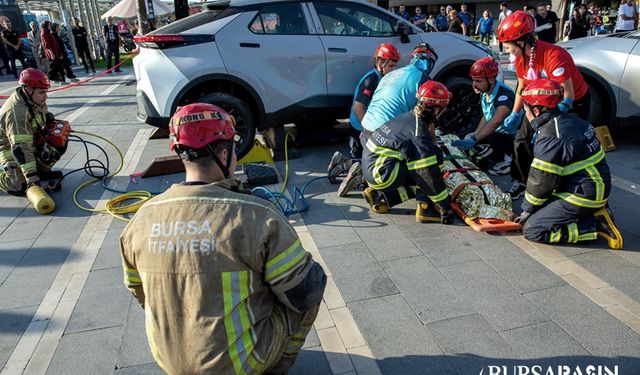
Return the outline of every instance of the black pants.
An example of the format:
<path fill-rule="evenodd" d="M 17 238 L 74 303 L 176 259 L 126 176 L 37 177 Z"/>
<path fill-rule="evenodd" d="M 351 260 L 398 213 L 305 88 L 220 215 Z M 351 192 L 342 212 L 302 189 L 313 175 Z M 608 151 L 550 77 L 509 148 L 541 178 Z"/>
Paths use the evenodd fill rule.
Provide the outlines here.
<path fill-rule="evenodd" d="M 88 61 L 90 65 L 93 72 L 95 73 L 95 70 L 93 61 L 89 50 L 88 45 L 76 45 L 76 50 L 80 59 L 81 59 L 84 66 L 85 70 L 88 74 L 89 68 L 87 64 L 87 60 Z"/>
<path fill-rule="evenodd" d="M 558 198 L 551 198 L 550 201 L 532 215 L 525 223 L 523 227 L 523 233 L 525 238 L 531 241 L 543 243 L 574 243 L 596 239 L 596 220 L 593 214 L 599 209 L 593 208 L 586 208 L 577 206 Z"/>
<path fill-rule="evenodd" d="M 16 58 L 20 61 L 23 70 L 27 68 L 28 68 L 25 59 L 21 50 L 17 50 L 17 51 L 12 47 L 8 46 L 7 48 L 8 56 L 12 72 L 13 72 L 14 77 L 18 78 L 17 68 L 15 62 Z"/>
<path fill-rule="evenodd" d="M 63 59 L 56 59 L 54 60 L 49 60 L 49 70 L 47 74 L 50 80 L 53 81 L 64 82 L 65 78 L 64 68 L 64 64 Z"/>
<path fill-rule="evenodd" d="M 106 59 L 107 61 L 107 70 L 111 69 L 112 65 L 111 60 L 113 54 L 114 56 L 114 66 L 118 65 L 120 61 L 119 52 L 119 47 L 118 45 L 108 44 L 107 47 Z M 114 70 L 116 71 L 120 71 L 119 67 Z"/>
<path fill-rule="evenodd" d="M 532 142 L 534 131 L 525 115 L 521 124 L 515 137 L 513 152 L 513 161 L 511 167 L 511 176 L 513 180 L 524 183 L 526 182 L 533 158 L 533 146 Z M 588 120 L 590 105 L 590 95 L 588 91 L 583 97 L 573 103 L 572 110 L 568 113 L 572 113 L 585 120 Z"/>
<path fill-rule="evenodd" d="M 362 159 L 363 146 L 360 140 L 360 131 L 350 126 L 349 131 L 350 133 L 349 137 L 350 157 L 353 159 Z"/>
<path fill-rule="evenodd" d="M 7 49 L 4 46 L 0 45 L 0 59 L 2 60 L 6 74 L 10 74 L 11 70 L 9 60 Z M 1 75 L 1 70 L 0 73 Z"/>

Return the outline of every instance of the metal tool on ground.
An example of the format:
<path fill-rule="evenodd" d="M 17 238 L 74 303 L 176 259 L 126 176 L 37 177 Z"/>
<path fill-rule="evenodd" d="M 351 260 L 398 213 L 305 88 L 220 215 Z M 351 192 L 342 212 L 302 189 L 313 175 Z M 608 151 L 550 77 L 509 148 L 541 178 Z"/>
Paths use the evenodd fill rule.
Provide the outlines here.
<path fill-rule="evenodd" d="M 596 135 L 600 142 L 602 146 L 604 151 L 607 152 L 614 151 L 616 148 L 608 127 L 608 126 L 604 125 L 602 126 L 595 127 Z"/>

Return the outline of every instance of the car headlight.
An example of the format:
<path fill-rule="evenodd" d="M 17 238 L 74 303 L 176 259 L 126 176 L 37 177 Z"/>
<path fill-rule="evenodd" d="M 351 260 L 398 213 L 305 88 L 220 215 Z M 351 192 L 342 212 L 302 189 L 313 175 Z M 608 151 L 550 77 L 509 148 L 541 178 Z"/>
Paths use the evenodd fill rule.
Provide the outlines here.
<path fill-rule="evenodd" d="M 498 57 L 494 51 L 483 43 L 473 40 L 474 41 L 469 41 L 467 42 L 478 48 L 488 55 L 496 59 L 498 59 Z"/>

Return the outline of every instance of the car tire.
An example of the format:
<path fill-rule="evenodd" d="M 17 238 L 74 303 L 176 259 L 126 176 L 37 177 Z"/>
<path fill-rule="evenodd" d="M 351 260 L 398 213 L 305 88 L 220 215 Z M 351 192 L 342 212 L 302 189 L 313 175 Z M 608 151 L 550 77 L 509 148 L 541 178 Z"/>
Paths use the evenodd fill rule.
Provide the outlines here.
<path fill-rule="evenodd" d="M 475 93 L 472 87 L 472 82 L 469 78 L 455 76 L 444 79 L 443 83 L 449 90 L 452 96 L 446 111 L 439 118 L 440 128 L 444 133 L 451 134 L 455 134 L 462 138 L 466 134 L 475 129 L 482 114 L 479 95 Z"/>
<path fill-rule="evenodd" d="M 216 105 L 222 108 L 235 118 L 236 124 L 236 136 L 235 140 L 236 144 L 236 153 L 239 160 L 247 154 L 253 145 L 257 126 L 254 116 L 246 103 L 233 95 L 225 93 L 211 93 L 200 98 L 199 101 Z"/>
<path fill-rule="evenodd" d="M 588 88 L 590 96 L 590 105 L 589 112 L 587 120 L 594 126 L 599 126 L 605 124 L 607 119 L 603 119 L 603 107 L 602 98 L 598 92 L 596 88 L 589 84 L 588 83 Z"/>

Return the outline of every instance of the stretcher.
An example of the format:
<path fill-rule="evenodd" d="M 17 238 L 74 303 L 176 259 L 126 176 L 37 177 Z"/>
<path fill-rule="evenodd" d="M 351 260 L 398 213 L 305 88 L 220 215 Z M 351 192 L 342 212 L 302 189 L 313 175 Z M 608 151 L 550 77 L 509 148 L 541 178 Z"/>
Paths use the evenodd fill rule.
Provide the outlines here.
<path fill-rule="evenodd" d="M 522 226 L 510 220 L 513 216 L 510 197 L 495 185 L 492 180 L 473 163 L 466 155 L 456 148 L 449 146 L 451 141 L 458 138 L 454 135 L 444 135 L 439 144 L 445 156 L 445 166 L 444 179 L 451 196 L 452 208 L 466 224 L 476 231 L 481 232 L 504 232 L 521 230 Z"/>

